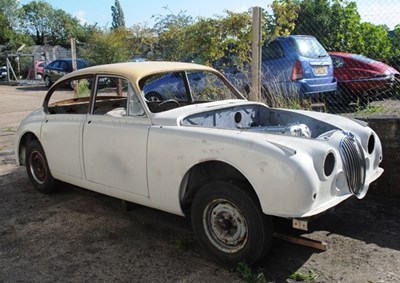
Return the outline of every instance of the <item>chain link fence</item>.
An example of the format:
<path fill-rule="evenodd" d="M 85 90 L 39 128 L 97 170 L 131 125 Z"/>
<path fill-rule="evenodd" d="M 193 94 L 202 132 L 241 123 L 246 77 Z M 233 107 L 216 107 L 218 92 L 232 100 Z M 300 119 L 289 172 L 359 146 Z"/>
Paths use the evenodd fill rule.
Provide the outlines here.
<path fill-rule="evenodd" d="M 271 106 L 363 115 L 400 115 L 400 5 L 396 0 L 385 0 L 381 2 L 374 0 L 345 1 L 340 0 L 328 1 L 309 0 L 295 1 L 276 1 L 263 8 L 261 24 L 262 37 L 261 46 L 261 92 L 257 94 L 257 99 L 265 102 Z M 216 16 L 212 18 L 192 18 L 183 13 L 156 16 L 154 27 L 137 25 L 122 31 L 104 31 L 102 35 L 89 42 L 77 45 L 77 56 L 86 60 L 94 65 L 127 61 L 160 60 L 193 62 L 212 66 L 220 71 L 248 98 L 252 98 L 252 57 L 251 41 L 252 35 L 252 10 L 241 13 L 228 12 L 223 16 Z M 42 47 L 33 51 L 34 60 L 26 65 L 33 66 L 35 61 L 42 61 L 46 64 L 54 60 L 71 56 L 70 50 L 56 51 L 56 47 Z M 29 67 L 20 76 L 31 79 Z M 42 83 L 42 77 L 35 76 Z M 0 67 L 6 65 L 3 61 Z"/>

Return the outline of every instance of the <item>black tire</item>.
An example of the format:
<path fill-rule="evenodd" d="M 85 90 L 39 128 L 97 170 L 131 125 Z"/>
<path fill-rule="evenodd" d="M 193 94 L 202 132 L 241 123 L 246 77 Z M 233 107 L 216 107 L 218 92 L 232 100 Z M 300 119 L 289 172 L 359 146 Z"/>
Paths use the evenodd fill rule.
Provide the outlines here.
<path fill-rule="evenodd" d="M 55 181 L 50 172 L 46 157 L 42 147 L 38 140 L 33 140 L 28 144 L 26 154 L 26 158 L 25 162 L 28 175 L 30 180 L 34 186 L 39 192 L 46 193 L 50 193 L 54 191 Z"/>
<path fill-rule="evenodd" d="M 253 264 L 263 258 L 270 247 L 272 242 L 273 232 L 273 226 L 271 217 L 263 214 L 259 204 L 255 197 L 245 189 L 246 185 L 220 181 L 215 181 L 204 186 L 195 196 L 191 210 L 191 218 L 193 230 L 201 246 L 211 257 L 215 262 L 231 267 L 236 267 L 238 263 L 243 261 L 249 264 Z"/>
<path fill-rule="evenodd" d="M 51 81 L 49 76 L 45 76 L 44 79 L 45 86 L 48 88 L 50 88 L 53 83 Z"/>
<path fill-rule="evenodd" d="M 75 88 L 75 84 L 74 80 L 72 80 L 68 82 L 68 87 L 72 90 L 76 89 Z"/>

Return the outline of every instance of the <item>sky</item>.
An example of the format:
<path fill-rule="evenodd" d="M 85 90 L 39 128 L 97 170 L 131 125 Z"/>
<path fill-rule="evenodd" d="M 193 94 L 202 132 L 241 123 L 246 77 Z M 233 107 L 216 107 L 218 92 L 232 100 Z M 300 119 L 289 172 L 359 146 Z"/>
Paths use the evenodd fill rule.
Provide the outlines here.
<path fill-rule="evenodd" d="M 127 27 L 137 24 L 152 26 L 154 23 L 152 16 L 161 15 L 165 15 L 169 13 L 177 14 L 181 11 L 185 11 L 186 14 L 195 17 L 212 17 L 216 15 L 224 15 L 225 10 L 237 12 L 245 11 L 251 7 L 258 6 L 266 9 L 273 0 L 203 0 L 199 1 L 157 0 L 146 1 L 140 0 L 119 0 L 125 16 L 125 22 Z M 111 6 L 115 5 L 115 0 L 44 0 L 55 8 L 59 8 L 78 18 L 83 23 L 93 24 L 97 23 L 101 27 L 111 27 L 112 20 L 111 13 Z M 400 24 L 400 0 L 356 0 L 359 12 L 363 21 L 367 21 L 376 24 L 385 24 L 392 30 L 396 24 Z M 21 6 L 28 3 L 32 0 L 20 0 Z M 164 9 L 168 6 L 168 10 Z"/>

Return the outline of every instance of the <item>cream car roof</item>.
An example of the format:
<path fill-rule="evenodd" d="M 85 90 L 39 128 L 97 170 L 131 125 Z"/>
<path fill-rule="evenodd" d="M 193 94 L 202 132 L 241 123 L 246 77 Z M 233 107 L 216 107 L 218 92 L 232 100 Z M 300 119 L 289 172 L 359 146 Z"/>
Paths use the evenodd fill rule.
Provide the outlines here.
<path fill-rule="evenodd" d="M 62 78 L 67 79 L 73 76 L 91 74 L 102 74 L 121 75 L 129 78 L 132 82 L 136 83 L 142 78 L 153 74 L 166 72 L 173 71 L 181 71 L 185 70 L 190 71 L 190 70 L 195 71 L 201 70 L 216 71 L 215 69 L 205 66 L 191 63 L 178 62 L 154 61 L 156 62 L 149 61 L 144 62 L 130 62 L 120 63 L 101 65 L 90 67 L 78 70 L 67 75 Z"/>

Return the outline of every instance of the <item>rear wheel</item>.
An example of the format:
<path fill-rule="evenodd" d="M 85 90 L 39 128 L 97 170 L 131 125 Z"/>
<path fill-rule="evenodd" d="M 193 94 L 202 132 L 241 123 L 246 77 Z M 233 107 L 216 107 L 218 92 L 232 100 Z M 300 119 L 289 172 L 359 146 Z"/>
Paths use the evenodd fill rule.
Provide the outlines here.
<path fill-rule="evenodd" d="M 37 190 L 43 193 L 51 193 L 54 189 L 54 185 L 55 181 L 51 174 L 44 151 L 38 140 L 34 140 L 27 146 L 26 157 L 26 167 L 28 175 L 30 180 Z"/>
<path fill-rule="evenodd" d="M 200 244 L 208 253 L 212 259 L 220 263 L 228 266 L 235 267 L 238 263 L 243 261 L 248 264 L 252 264 L 262 259 L 272 243 L 273 228 L 271 218 L 263 214 L 256 198 L 247 190 L 246 185 L 220 181 L 216 181 L 205 185 L 196 195 L 192 205 L 191 216 L 193 229 Z"/>

